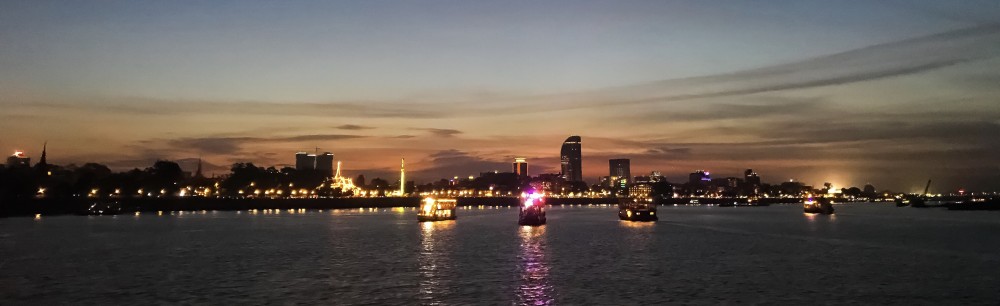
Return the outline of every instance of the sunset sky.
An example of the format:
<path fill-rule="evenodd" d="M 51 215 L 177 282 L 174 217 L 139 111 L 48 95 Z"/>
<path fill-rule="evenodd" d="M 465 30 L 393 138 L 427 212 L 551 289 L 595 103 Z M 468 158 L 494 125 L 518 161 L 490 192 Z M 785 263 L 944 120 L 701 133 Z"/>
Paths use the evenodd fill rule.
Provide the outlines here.
<path fill-rule="evenodd" d="M 157 159 L 181 160 L 188 171 L 200 155 L 208 165 L 208 172 L 225 173 L 231 163 L 248 161 L 264 166 L 293 164 L 295 151 L 332 151 L 350 176 L 394 176 L 402 156 L 418 182 L 495 170 L 509 171 L 513 156 L 527 156 L 532 174 L 558 172 L 559 148 L 566 136 L 582 136 L 585 179 L 592 183 L 608 172 L 608 158 L 631 158 L 633 176 L 659 169 L 673 181 L 683 181 L 692 170 L 707 169 L 715 176 L 740 176 L 743 169 L 754 168 L 767 183 L 793 179 L 816 185 L 831 181 L 838 186 L 870 184 L 898 191 L 916 191 L 933 178 L 932 190 L 1000 190 L 1000 1 L 963 1 L 788 1 L 17 1 L 0 2 L 0 151 L 24 150 L 35 160 L 48 140 L 50 164 L 100 162 L 119 170 L 148 167 Z"/>

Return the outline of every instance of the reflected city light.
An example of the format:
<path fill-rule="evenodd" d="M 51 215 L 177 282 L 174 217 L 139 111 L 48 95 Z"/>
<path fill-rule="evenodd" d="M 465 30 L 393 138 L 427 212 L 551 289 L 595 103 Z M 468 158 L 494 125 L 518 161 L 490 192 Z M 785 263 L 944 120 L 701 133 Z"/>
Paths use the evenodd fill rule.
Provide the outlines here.
<path fill-rule="evenodd" d="M 545 260 L 545 227 L 531 226 L 521 226 L 519 229 L 519 235 L 521 239 L 520 248 L 520 252 L 518 256 L 518 271 L 520 275 L 520 281 L 517 292 L 518 304 L 525 305 L 548 305 L 553 303 L 553 287 L 548 281 L 549 269 L 548 263 Z"/>
<path fill-rule="evenodd" d="M 451 260 L 447 252 L 451 249 L 449 235 L 441 236 L 451 231 L 455 225 L 455 221 L 425 222 L 420 222 L 421 230 L 421 242 L 418 257 L 419 270 L 420 274 L 419 289 L 420 298 L 423 304 L 439 304 L 445 301 L 445 297 L 452 286 L 446 283 L 450 279 L 440 270 L 450 268 Z"/>

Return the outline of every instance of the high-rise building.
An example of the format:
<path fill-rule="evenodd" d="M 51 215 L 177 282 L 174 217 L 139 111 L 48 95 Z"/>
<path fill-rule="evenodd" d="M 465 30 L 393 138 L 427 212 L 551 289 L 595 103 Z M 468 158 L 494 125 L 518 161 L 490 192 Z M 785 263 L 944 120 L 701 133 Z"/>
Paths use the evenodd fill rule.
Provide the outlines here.
<path fill-rule="evenodd" d="M 626 183 L 633 181 L 630 174 L 630 159 L 609 159 L 609 176 L 618 178 L 617 180 L 625 179 Z"/>
<path fill-rule="evenodd" d="M 568 181 L 583 181 L 582 176 L 582 167 L 581 138 L 580 136 L 570 136 L 563 142 L 561 149 L 561 174 L 563 178 Z"/>
<path fill-rule="evenodd" d="M 6 164 L 8 168 L 25 167 L 30 167 L 30 158 L 25 155 L 22 151 L 15 151 L 14 154 L 7 159 Z"/>
<path fill-rule="evenodd" d="M 758 186 L 761 184 L 761 180 L 757 173 L 755 172 L 751 169 L 746 169 L 744 173 L 744 182 L 747 184 L 751 186 Z"/>
<path fill-rule="evenodd" d="M 316 156 L 312 154 L 309 154 L 305 152 L 299 152 L 295 154 L 296 158 L 296 170 L 302 171 L 309 170 L 314 170 L 316 162 Z"/>
<path fill-rule="evenodd" d="M 329 176 L 333 175 L 334 154 L 330 152 L 323 152 L 325 153 L 315 156 L 315 169 L 324 175 Z"/>
<path fill-rule="evenodd" d="M 513 164 L 513 171 L 517 176 L 522 177 L 528 177 L 529 175 L 528 168 L 528 164 L 525 157 L 515 157 Z"/>
<path fill-rule="evenodd" d="M 702 170 L 697 170 L 689 175 L 689 184 L 694 185 L 705 185 L 711 181 L 710 174 L 708 171 Z"/>

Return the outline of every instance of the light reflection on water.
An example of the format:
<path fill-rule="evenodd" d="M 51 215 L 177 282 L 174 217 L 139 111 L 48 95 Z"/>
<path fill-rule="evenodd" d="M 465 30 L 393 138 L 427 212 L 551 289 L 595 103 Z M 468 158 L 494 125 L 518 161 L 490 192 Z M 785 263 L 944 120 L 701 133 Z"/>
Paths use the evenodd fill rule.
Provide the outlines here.
<path fill-rule="evenodd" d="M 519 229 L 519 235 L 521 240 L 520 247 L 520 253 L 518 257 L 518 271 L 520 274 L 520 283 L 517 290 L 518 302 L 522 305 L 548 305 L 553 303 L 553 287 L 550 283 L 548 277 L 550 268 L 545 258 L 545 226 L 521 226 Z"/>
<path fill-rule="evenodd" d="M 419 284 L 419 298 L 427 304 L 439 304 L 444 302 L 444 297 L 451 287 L 445 283 L 446 279 L 442 270 L 449 269 L 450 263 L 447 252 L 451 247 L 450 239 L 447 237 L 455 226 L 455 221 L 425 222 L 421 222 L 420 249 L 418 259 L 420 279 Z"/>

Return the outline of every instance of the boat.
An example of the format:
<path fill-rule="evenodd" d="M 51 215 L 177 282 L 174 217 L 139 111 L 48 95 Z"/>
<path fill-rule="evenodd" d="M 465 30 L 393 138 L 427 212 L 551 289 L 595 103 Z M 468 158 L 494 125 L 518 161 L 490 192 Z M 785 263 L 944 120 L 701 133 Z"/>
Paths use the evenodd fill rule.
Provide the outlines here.
<path fill-rule="evenodd" d="M 421 203 L 421 205 L 417 215 L 418 222 L 428 222 L 449 220 L 453 220 L 457 219 L 456 212 L 457 201 L 455 199 L 447 198 L 442 198 L 426 197 Z"/>
<path fill-rule="evenodd" d="M 541 194 L 532 193 L 523 198 L 520 205 L 518 225 L 527 225 L 534 226 L 543 225 L 546 223 L 545 202 Z"/>
<path fill-rule="evenodd" d="M 804 213 L 829 214 L 834 214 L 834 209 L 831 200 L 827 198 L 823 198 L 815 199 L 810 196 L 804 202 Z"/>
<path fill-rule="evenodd" d="M 619 210 L 618 215 L 621 220 L 634 221 L 656 221 L 658 220 L 656 204 L 652 202 L 652 200 L 648 198 L 634 198 L 632 199 L 624 199 L 619 202 Z"/>

